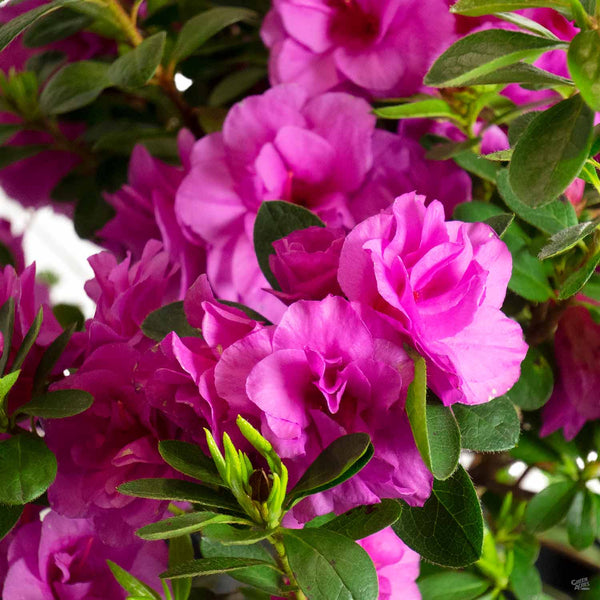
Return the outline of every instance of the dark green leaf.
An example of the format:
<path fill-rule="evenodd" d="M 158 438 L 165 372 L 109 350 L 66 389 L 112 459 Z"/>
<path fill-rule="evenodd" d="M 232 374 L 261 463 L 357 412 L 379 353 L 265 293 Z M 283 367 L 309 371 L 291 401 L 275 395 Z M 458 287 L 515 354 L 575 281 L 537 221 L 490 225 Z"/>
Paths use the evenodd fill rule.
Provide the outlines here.
<path fill-rule="evenodd" d="M 492 228 L 501 239 L 513 221 L 515 215 L 511 213 L 504 213 L 502 214 L 493 216 L 483 221 Z"/>
<path fill-rule="evenodd" d="M 284 544 L 291 568 L 301 590 L 312 600 L 378 600 L 378 580 L 375 568 L 369 556 L 358 544 L 339 534 L 327 530 L 310 529 L 284 530 Z"/>
<path fill-rule="evenodd" d="M 140 44 L 132 50 L 118 58 L 110 67 L 107 74 L 109 79 L 113 85 L 121 87 L 132 88 L 142 87 L 151 79 L 159 66 L 162 58 L 166 39 L 166 32 L 162 31 L 152 36 L 147 38 Z"/>
<path fill-rule="evenodd" d="M 20 374 L 20 371 L 13 371 L 0 378 L 0 410 L 4 410 L 5 399 L 8 394 L 16 382 Z"/>
<path fill-rule="evenodd" d="M 11 370 L 15 370 L 20 369 L 28 353 L 36 340 L 40 330 L 43 319 L 43 308 L 40 308 L 30 327 L 25 335 L 22 343 L 18 350 L 13 362 L 11 366 Z"/>
<path fill-rule="evenodd" d="M 215 86 L 208 99 L 208 106 L 220 106 L 229 103 L 248 91 L 260 81 L 266 77 L 267 73 L 265 67 L 247 67 L 241 70 L 236 71 L 228 75 Z"/>
<path fill-rule="evenodd" d="M 270 536 L 274 532 L 262 529 L 243 527 L 235 527 L 225 523 L 208 524 L 202 531 L 203 536 L 217 541 L 224 545 L 252 545 Z"/>
<path fill-rule="evenodd" d="M 273 289 L 280 290 L 278 283 L 269 266 L 269 256 L 274 253 L 273 242 L 284 237 L 297 230 L 301 230 L 313 226 L 324 226 L 323 222 L 315 214 L 300 206 L 281 201 L 266 201 L 261 205 L 256 218 L 254 228 L 254 246 L 260 268 L 271 285 Z"/>
<path fill-rule="evenodd" d="M 392 527 L 404 542 L 428 561 L 451 567 L 463 567 L 475 562 L 481 555 L 483 539 L 483 522 L 481 508 L 474 488 L 465 470 L 460 465 L 452 476 L 444 481 L 434 481 L 432 494 L 422 507 L 412 507 L 401 501 L 402 514 Z"/>
<path fill-rule="evenodd" d="M 67 329 L 56 338 L 45 351 L 39 363 L 34 376 L 33 387 L 33 393 L 36 394 L 42 391 L 46 380 L 60 356 L 65 349 L 74 330 L 74 326 Z"/>
<path fill-rule="evenodd" d="M 512 403 L 506 397 L 500 397 L 483 404 L 471 406 L 456 404 L 452 407 L 460 428 L 463 448 L 483 452 L 493 452 L 507 450 L 514 447 L 518 442 L 520 430 L 520 423 L 519 418 Z"/>
<path fill-rule="evenodd" d="M 554 49 L 567 47 L 567 43 L 557 40 L 553 40 L 520 32 L 500 29 L 490 29 L 467 35 L 460 39 L 451 46 L 436 60 L 425 77 L 425 84 L 437 87 L 458 87 L 475 78 L 494 72 L 503 67 L 514 64 L 523 59 L 535 59 L 544 52 Z"/>
<path fill-rule="evenodd" d="M 430 160 L 446 160 L 476 146 L 481 142 L 481 138 L 473 138 L 459 142 L 454 142 L 452 141 L 439 143 L 431 147 L 426 153 L 426 158 Z"/>
<path fill-rule="evenodd" d="M 79 61 L 67 65 L 61 69 L 49 80 L 40 97 L 40 107 L 45 114 L 54 115 L 69 112 L 83 107 L 93 102 L 101 93 L 105 89 L 112 84 L 108 76 L 109 65 L 94 61 Z"/>
<path fill-rule="evenodd" d="M 526 204 L 532 207 L 542 206 L 556 199 L 578 175 L 587 159 L 592 140 L 594 114 L 583 101 L 579 94 L 559 103 L 535 117 L 517 142 L 509 169 L 510 185 L 519 199 Z"/>
<path fill-rule="evenodd" d="M 512 149 L 516 145 L 517 141 L 524 132 L 534 118 L 539 115 L 543 111 L 530 111 L 520 115 L 510 122 L 508 133 L 509 143 Z"/>
<path fill-rule="evenodd" d="M 6 367 L 10 351 L 13 332 L 14 328 L 15 310 L 15 302 L 12 296 L 0 307 L 0 333 L 2 334 L 3 348 L 2 354 L 0 358 L 0 375 L 2 375 Z"/>
<path fill-rule="evenodd" d="M 432 98 L 423 100 L 391 106 L 379 107 L 374 109 L 374 113 L 380 118 L 391 119 L 418 118 L 444 118 L 452 120 L 459 117 L 444 100 L 436 98 Z"/>
<path fill-rule="evenodd" d="M 204 486 L 190 482 L 173 479 L 157 479 L 140 479 L 122 484 L 117 488 L 120 493 L 131 496 L 145 498 L 197 503 L 210 508 L 220 508 L 238 511 L 239 507 L 233 497 L 221 492 L 217 492 Z"/>
<path fill-rule="evenodd" d="M 156 341 L 162 341 L 169 333 L 174 332 L 180 337 L 200 337 L 200 331 L 190 325 L 185 314 L 183 301 L 178 301 L 166 305 L 150 313 L 144 320 L 141 327 L 144 334 L 148 337 Z"/>
<path fill-rule="evenodd" d="M 18 124 L 0 124 L 0 145 L 4 144 L 8 141 L 18 132 L 22 129 L 22 125 Z"/>
<path fill-rule="evenodd" d="M 85 317 L 79 307 L 68 304 L 60 303 L 52 306 L 52 312 L 63 329 L 74 326 L 76 330 L 82 330 L 85 322 Z"/>
<path fill-rule="evenodd" d="M 92 24 L 93 20 L 90 16 L 75 12 L 67 8 L 60 8 L 36 20 L 33 24 L 25 33 L 23 38 L 23 42 L 26 47 L 33 48 L 45 46 L 64 39 L 78 32 Z"/>
<path fill-rule="evenodd" d="M 491 14 L 499 12 L 505 12 L 528 8 L 547 7 L 557 9 L 568 9 L 570 5 L 568 0 L 459 0 L 450 8 L 451 12 L 468 16 L 479 16 Z"/>
<path fill-rule="evenodd" d="M 291 506 L 306 496 L 318 493 L 336 486 L 350 478 L 366 465 L 373 455 L 373 447 L 367 434 L 363 433 L 354 433 L 339 437 L 326 448 L 321 453 L 308 468 L 294 487 L 286 496 L 286 505 Z"/>
<path fill-rule="evenodd" d="M 325 523 L 321 528 L 333 531 L 354 540 L 362 539 L 371 535 L 391 525 L 396 521 L 400 514 L 401 510 L 397 501 L 390 499 L 382 499 L 380 504 L 365 506 L 361 506 L 346 512 Z"/>
<path fill-rule="evenodd" d="M 565 280 L 560 289 L 558 297 L 559 300 L 563 300 L 567 299 L 581 291 L 596 270 L 597 267 L 600 263 L 600 253 L 598 253 L 591 257 L 584 265 L 574 272 Z"/>
<path fill-rule="evenodd" d="M 165 440 L 159 442 L 159 451 L 162 457 L 167 463 L 178 471 L 205 483 L 223 486 L 224 484 L 211 458 L 205 455 L 199 446 L 186 442 L 175 440 Z"/>
<path fill-rule="evenodd" d="M 533 497 L 527 506 L 525 514 L 525 524 L 528 530 L 535 532 L 539 532 L 544 531 L 557 524 L 565 517 L 576 492 L 576 487 L 574 481 L 561 481 L 552 484 Z"/>
<path fill-rule="evenodd" d="M 73 416 L 81 413 L 87 410 L 93 403 L 94 398 L 91 394 L 85 391 L 76 389 L 65 389 L 47 392 L 47 393 L 36 397 L 19 408 L 18 412 L 24 414 L 39 417 L 45 419 L 55 419 Z"/>
<path fill-rule="evenodd" d="M 31 71 L 36 74 L 37 80 L 43 82 L 47 80 L 60 66 L 66 62 L 66 55 L 65 53 L 53 50 L 33 54 L 28 60 L 25 66 L 28 71 Z"/>
<path fill-rule="evenodd" d="M 462 85 L 466 85 L 471 86 L 475 85 L 498 84 L 509 84 L 513 83 L 535 85 L 537 89 L 551 87 L 558 85 L 573 85 L 570 80 L 548 72 L 526 63 L 518 62 L 519 63 L 509 65 L 481 76 L 477 76 L 466 80 Z"/>
<path fill-rule="evenodd" d="M 229 574 L 252 567 L 260 566 L 278 571 L 278 568 L 270 562 L 247 558 L 235 558 L 217 557 L 193 560 L 168 570 L 160 575 L 161 578 L 172 579 L 183 577 L 189 577 L 204 576 L 224 573 Z"/>
<path fill-rule="evenodd" d="M 107 563 L 113 575 L 119 584 L 128 592 L 136 597 L 157 600 L 161 600 L 159 594 L 111 560 L 106 560 Z"/>
<path fill-rule="evenodd" d="M 536 208 L 532 208 L 520 200 L 514 193 L 510 185 L 509 178 L 507 170 L 503 170 L 498 173 L 497 181 L 498 187 L 498 191 L 506 204 L 511 210 L 523 220 L 550 235 L 555 234 L 564 229 L 577 224 L 577 217 L 572 204 L 566 200 L 560 199 L 555 200 L 542 207 Z"/>
<path fill-rule="evenodd" d="M 8 505 L 0 505 L 0 540 L 6 536 L 18 522 L 25 506 L 20 505 L 6 506 Z"/>
<path fill-rule="evenodd" d="M 99 188 L 95 188 L 91 194 L 79 198 L 75 208 L 73 220 L 76 233 L 82 238 L 87 239 L 92 238 L 96 232 L 100 229 L 114 216 L 115 212 L 102 195 Z"/>
<path fill-rule="evenodd" d="M 474 200 L 472 201 L 459 204 L 455 207 L 453 214 L 454 219 L 466 222 L 484 222 L 492 217 L 502 215 L 503 211 L 497 206 L 492 204 Z"/>
<path fill-rule="evenodd" d="M 522 239 L 510 236 L 506 236 L 504 240 L 510 250 L 513 260 L 513 266 L 511 278 L 508 285 L 510 290 L 528 300 L 535 302 L 544 302 L 553 296 L 553 291 L 550 285 L 543 265 L 536 257 L 532 255 L 526 244 Z"/>
<path fill-rule="evenodd" d="M 587 104 L 595 111 L 600 111 L 600 38 L 597 31 L 582 31 L 575 36 L 570 43 L 567 55 L 567 60 L 569 71 L 576 85 Z"/>
<path fill-rule="evenodd" d="M 567 528 L 569 543 L 578 550 L 582 550 L 592 545 L 595 539 L 596 525 L 596 509 L 591 491 L 584 489 L 577 492 L 567 513 Z"/>
<path fill-rule="evenodd" d="M 0 503 L 11 505 L 21 505 L 31 501 L 43 494 L 54 480 L 57 469 L 57 464 L 55 456 L 47 447 L 42 439 L 24 434 L 15 436 L 0 442 L 0 480 L 2 484 L 0 488 Z"/>
<path fill-rule="evenodd" d="M 495 183 L 497 173 L 500 169 L 500 165 L 481 156 L 479 156 L 470 151 L 460 153 L 452 157 L 455 162 L 462 168 L 472 173 L 485 180 Z"/>
<path fill-rule="evenodd" d="M 451 571 L 438 573 L 426 576 L 418 581 L 418 585 L 423 600 L 473 600 L 478 597 L 490 587 L 490 582 L 473 573 L 467 572 L 455 572 Z"/>
<path fill-rule="evenodd" d="M 546 359 L 536 347 L 530 347 L 524 360 L 521 365 L 521 374 L 519 379 L 515 385 L 507 393 L 508 398 L 518 406 L 525 410 L 535 410 L 543 406 L 549 399 L 554 386 L 554 378 L 552 370 Z"/>
<path fill-rule="evenodd" d="M 528 600 L 539 597 L 542 591 L 542 584 L 540 576 L 534 564 L 539 552 L 539 544 L 534 540 L 527 540 L 523 535 L 516 542 L 514 546 L 514 565 L 510 577 L 511 588 L 518 600 Z"/>
<path fill-rule="evenodd" d="M 209 524 L 220 523 L 244 523 L 245 521 L 236 517 L 218 514 L 213 512 L 205 511 L 193 512 L 177 516 L 147 525 L 136 531 L 136 535 L 145 540 L 152 540 L 169 539 L 200 531 Z"/>
<path fill-rule="evenodd" d="M 558 255 L 571 249 L 581 240 L 593 233 L 600 223 L 600 220 L 596 219 L 597 220 L 580 223 L 558 232 L 552 236 L 546 245 L 542 248 L 538 254 L 538 259 L 543 260 Z"/>
<path fill-rule="evenodd" d="M 36 155 L 45 150 L 47 150 L 47 146 L 41 145 L 25 145 L 21 146 L 4 146 L 0 147 L 0 170 L 18 161 L 26 159 Z"/>
<path fill-rule="evenodd" d="M 179 565 L 190 561 L 194 559 L 194 548 L 190 536 L 186 535 L 169 540 L 169 570 Z M 192 578 L 179 578 L 172 581 L 173 600 L 188 600 L 191 590 L 192 582 Z"/>
<path fill-rule="evenodd" d="M 254 11 L 239 7 L 217 7 L 201 13 L 187 21 L 182 28 L 177 39 L 171 58 L 176 62 L 180 62 L 192 54 L 207 41 L 222 30 L 240 21 L 254 22 L 258 16 Z"/>

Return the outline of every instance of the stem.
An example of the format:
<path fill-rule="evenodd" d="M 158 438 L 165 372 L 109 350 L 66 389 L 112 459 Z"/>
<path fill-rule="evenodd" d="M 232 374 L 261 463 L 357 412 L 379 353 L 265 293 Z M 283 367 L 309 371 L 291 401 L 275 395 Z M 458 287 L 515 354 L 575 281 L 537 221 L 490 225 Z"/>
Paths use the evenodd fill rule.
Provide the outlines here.
<path fill-rule="evenodd" d="M 105 0 L 106 6 L 112 14 L 131 44 L 135 47 L 141 44 L 143 40 L 143 37 L 137 29 L 133 21 L 122 6 L 118 0 Z"/>
<path fill-rule="evenodd" d="M 286 575 L 289 581 L 290 585 L 297 587 L 297 591 L 291 592 L 297 600 L 308 600 L 304 593 L 300 590 L 297 582 L 289 563 L 281 535 L 276 533 L 268 538 L 270 542 L 274 547 L 277 553 L 278 561 L 279 565 Z"/>

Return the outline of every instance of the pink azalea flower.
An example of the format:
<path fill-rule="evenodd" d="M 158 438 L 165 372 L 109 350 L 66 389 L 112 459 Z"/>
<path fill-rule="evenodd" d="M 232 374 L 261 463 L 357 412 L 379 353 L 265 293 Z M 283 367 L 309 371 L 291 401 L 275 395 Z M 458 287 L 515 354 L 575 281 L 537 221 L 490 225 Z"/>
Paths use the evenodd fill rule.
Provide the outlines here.
<path fill-rule="evenodd" d="M 543 409 L 542 418 L 543 424 L 540 434 L 544 436 L 562 428 L 565 438 L 569 440 L 574 438 L 586 422 L 600 418 L 600 403 L 598 399 L 598 388 L 600 384 L 600 373 L 598 369 L 598 358 L 600 350 L 600 326 L 594 322 L 588 310 L 580 306 L 575 306 L 567 309 L 560 320 L 555 337 L 555 355 L 559 373 L 552 396 Z"/>
<path fill-rule="evenodd" d="M 428 361 L 429 383 L 446 405 L 458 402 L 469 404 L 483 403 L 503 394 L 516 382 L 527 347 L 518 324 L 505 316 L 500 310 L 511 273 L 510 252 L 488 225 L 445 221 L 442 204 L 435 201 L 425 208 L 425 198 L 412 193 L 398 197 L 392 208 L 359 224 L 346 238 L 340 261 L 339 279 L 342 289 L 348 298 L 371 306 L 386 318 Z"/>
<path fill-rule="evenodd" d="M 90 521 L 81 519 L 68 519 L 51 512 L 42 521 L 38 520 L 21 526 L 16 532 L 8 549 L 8 571 L 4 583 L 3 600 L 53 600 L 57 598 L 72 600 L 123 600 L 127 594 L 110 573 L 106 560 L 110 559 L 151 586 L 159 588 L 160 584 L 157 573 L 165 569 L 167 562 L 167 548 L 163 542 L 143 542 L 139 539 L 130 545 L 118 548 L 106 546 L 98 537 Z"/>
<path fill-rule="evenodd" d="M 402 498 L 412 504 L 422 504 L 430 494 L 432 479 L 417 451 L 404 409 L 406 389 L 412 378 L 412 363 L 400 346 L 374 336 L 369 328 L 377 326 L 378 317 L 373 313 L 361 316 L 344 298 L 329 296 L 321 301 L 298 301 L 289 307 L 276 327 L 257 331 L 226 348 L 215 370 L 216 391 L 238 411 L 260 424 L 261 430 L 287 464 L 293 484 L 321 451 L 339 436 L 354 432 L 367 432 L 373 440 L 376 455 L 362 472 L 339 487 L 305 500 L 294 509 L 294 516 L 301 521 L 333 511 L 340 512 L 362 504 L 376 503 L 383 497 Z"/>
<path fill-rule="evenodd" d="M 419 574 L 420 556 L 406 545 L 394 532 L 390 526 L 381 531 L 359 541 L 358 542 L 370 556 L 376 568 L 379 582 L 379 600 L 421 600 L 421 595 L 415 580 Z"/>
<path fill-rule="evenodd" d="M 411 95 L 421 90 L 424 75 L 436 56 L 454 39 L 454 20 L 443 0 L 276 0 L 262 25 L 261 36 L 271 52 L 269 67 L 271 83 L 276 84 L 293 82 L 302 84 L 311 95 L 339 89 L 374 97 L 394 97 Z"/>

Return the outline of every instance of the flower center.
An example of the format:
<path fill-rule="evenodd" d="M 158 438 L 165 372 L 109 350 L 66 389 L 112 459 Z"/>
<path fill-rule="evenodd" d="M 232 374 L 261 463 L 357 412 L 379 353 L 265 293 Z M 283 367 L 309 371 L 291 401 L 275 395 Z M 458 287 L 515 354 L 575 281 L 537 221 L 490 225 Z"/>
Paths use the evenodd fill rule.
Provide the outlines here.
<path fill-rule="evenodd" d="M 379 33 L 379 20 L 375 15 L 367 14 L 362 8 L 356 0 L 328 0 L 328 5 L 335 10 L 332 16 L 329 26 L 329 35 L 335 44 L 352 48 L 363 47 L 368 45 L 376 39 Z"/>

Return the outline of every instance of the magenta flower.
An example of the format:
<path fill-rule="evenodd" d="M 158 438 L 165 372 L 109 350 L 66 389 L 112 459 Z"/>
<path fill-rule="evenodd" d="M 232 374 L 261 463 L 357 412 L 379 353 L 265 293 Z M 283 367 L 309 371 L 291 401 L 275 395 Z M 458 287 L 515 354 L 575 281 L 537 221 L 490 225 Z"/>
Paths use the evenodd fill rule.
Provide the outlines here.
<path fill-rule="evenodd" d="M 421 595 L 416 580 L 419 574 L 420 556 L 408 547 L 404 543 L 394 532 L 391 527 L 389 527 L 358 542 L 370 556 L 376 568 L 379 582 L 379 600 L 421 600 Z"/>
<path fill-rule="evenodd" d="M 276 254 L 269 256 L 269 265 L 282 290 L 271 292 L 288 305 L 299 299 L 312 300 L 321 300 L 329 294 L 342 295 L 337 279 L 340 253 L 345 237 L 344 230 L 319 227 L 311 227 L 307 229 L 296 231 L 272 244 Z"/>
<path fill-rule="evenodd" d="M 435 201 L 425 208 L 425 198 L 412 193 L 398 197 L 392 208 L 359 224 L 346 238 L 340 261 L 339 279 L 342 289 L 348 298 L 372 306 L 428 360 L 430 385 L 447 406 L 456 402 L 470 404 L 483 403 L 503 394 L 517 381 L 527 348 L 519 325 L 500 311 L 511 272 L 510 252 L 488 225 L 445 221 L 442 204 Z"/>
<path fill-rule="evenodd" d="M 165 569 L 167 562 L 167 548 L 163 542 L 143 542 L 138 539 L 132 545 L 116 548 L 107 546 L 98 537 L 90 521 L 82 519 L 68 519 L 51 512 L 43 519 L 23 525 L 17 530 L 8 549 L 8 568 L 2 596 L 5 600 L 54 600 L 58 598 L 66 600 L 122 600 L 127 595 L 111 574 L 105 560 L 110 559 L 149 585 L 159 589 L 160 584 L 157 573 Z"/>
<path fill-rule="evenodd" d="M 598 358 L 600 350 L 600 326 L 594 322 L 588 310 L 580 306 L 575 306 L 567 309 L 560 320 L 555 337 L 555 354 L 559 375 L 552 396 L 543 409 L 542 417 L 543 425 L 539 434 L 544 436 L 562 428 L 566 439 L 573 439 L 587 421 L 600 419 L 600 403 L 598 399 L 598 388 L 600 384 L 600 373 L 598 369 Z"/>
<path fill-rule="evenodd" d="M 436 56 L 454 40 L 454 19 L 449 13 L 445 0 L 275 0 L 263 24 L 261 35 L 271 52 L 269 67 L 271 84 L 300 83 L 313 95 L 335 89 L 376 97 L 394 97 L 411 95 L 422 89 L 423 77 Z"/>
<path fill-rule="evenodd" d="M 343 485 L 304 501 L 294 509 L 294 515 L 300 522 L 331 511 L 340 512 L 361 504 L 377 503 L 383 497 L 402 498 L 412 504 L 422 504 L 430 494 L 432 479 L 417 451 L 404 409 L 406 389 L 412 378 L 412 363 L 400 346 L 374 336 L 370 329 L 378 327 L 378 317 L 373 313 L 361 317 L 344 298 L 330 296 L 321 301 L 298 301 L 289 307 L 276 327 L 255 332 L 225 349 L 215 369 L 216 390 L 237 411 L 260 423 L 261 430 L 287 464 L 293 483 L 324 448 L 341 435 L 354 432 L 366 432 L 371 436 L 375 450 L 374 457 L 364 470 Z"/>

